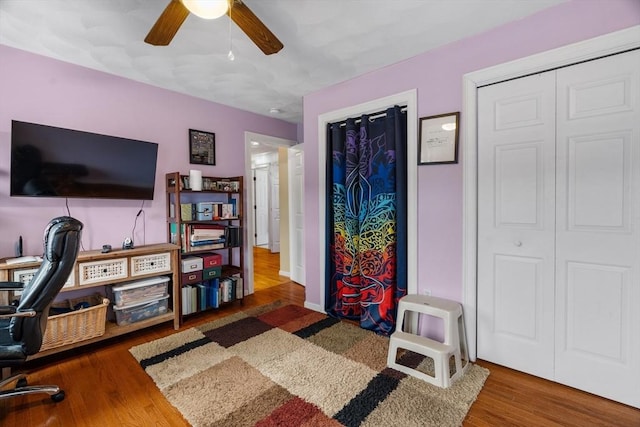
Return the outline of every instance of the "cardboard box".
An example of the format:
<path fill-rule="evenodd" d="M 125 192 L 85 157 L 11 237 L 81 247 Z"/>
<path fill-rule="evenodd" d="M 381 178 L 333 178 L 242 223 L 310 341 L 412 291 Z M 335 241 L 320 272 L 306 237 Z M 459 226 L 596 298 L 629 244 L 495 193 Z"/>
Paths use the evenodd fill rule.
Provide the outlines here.
<path fill-rule="evenodd" d="M 218 267 L 222 265 L 222 257 L 220 254 L 212 253 L 210 254 L 203 254 L 199 255 L 203 258 L 203 269 L 205 269 L 213 267 Z"/>
<path fill-rule="evenodd" d="M 191 256 L 182 259 L 181 262 L 182 266 L 181 271 L 185 273 L 203 270 L 203 258 L 195 256 Z"/>
<path fill-rule="evenodd" d="M 213 202 L 201 202 L 196 204 L 196 219 L 200 221 L 207 221 L 213 219 Z"/>
<path fill-rule="evenodd" d="M 181 281 L 182 285 L 198 283 L 202 281 L 203 273 L 202 269 L 201 271 L 197 271 L 184 273 L 181 274 Z"/>
<path fill-rule="evenodd" d="M 208 268 L 203 270 L 203 274 L 202 275 L 203 280 L 209 280 L 221 276 L 221 272 L 222 268 L 220 267 L 211 267 L 213 268 Z"/>

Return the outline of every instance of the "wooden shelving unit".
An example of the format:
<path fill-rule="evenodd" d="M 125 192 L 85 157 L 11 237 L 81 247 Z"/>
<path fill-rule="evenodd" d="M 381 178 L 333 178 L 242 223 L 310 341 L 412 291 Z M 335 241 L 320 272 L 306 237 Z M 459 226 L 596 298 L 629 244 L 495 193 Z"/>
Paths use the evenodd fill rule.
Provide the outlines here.
<path fill-rule="evenodd" d="M 221 277 L 236 276 L 241 278 L 240 284 L 243 288 L 244 276 L 244 230 L 243 217 L 244 213 L 243 198 L 243 177 L 219 177 L 203 176 L 202 191 L 194 191 L 190 189 L 188 180 L 189 176 L 178 172 L 166 173 L 165 180 L 166 187 L 167 237 L 168 241 L 180 247 L 181 257 L 211 253 L 218 253 L 222 255 L 224 260 Z M 191 228 L 212 225 L 223 227 L 228 231 L 233 229 L 235 234 L 233 241 L 226 240 L 224 245 L 217 244 L 220 247 L 203 247 L 191 246 L 188 235 Z M 210 218 L 204 219 L 198 219 L 198 215 L 204 215 L 204 211 L 197 211 L 200 203 L 224 204 L 234 206 L 232 215 L 225 215 L 219 210 L 214 209 Z M 185 219 L 182 205 L 191 205 L 191 217 Z M 238 300 L 242 301 L 245 289 L 241 289 L 230 302 Z M 186 285 L 181 270 L 179 276 L 179 289 Z M 179 310 L 178 319 L 182 320 L 183 315 L 180 304 L 175 310 Z M 178 268 L 182 267 L 179 262 Z"/>

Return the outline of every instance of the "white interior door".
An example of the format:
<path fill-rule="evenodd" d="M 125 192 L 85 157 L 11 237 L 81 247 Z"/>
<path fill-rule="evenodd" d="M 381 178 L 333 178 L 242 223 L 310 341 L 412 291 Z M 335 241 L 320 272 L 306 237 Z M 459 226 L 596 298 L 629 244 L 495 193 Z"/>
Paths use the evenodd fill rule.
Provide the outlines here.
<path fill-rule="evenodd" d="M 255 245 L 260 246 L 267 245 L 269 241 L 269 193 L 268 170 L 266 167 L 254 169 L 255 204 Z"/>
<path fill-rule="evenodd" d="M 303 151 L 300 144 L 288 149 L 288 154 L 289 176 L 290 180 L 289 187 L 289 200 L 290 240 L 290 276 L 291 280 L 303 285 L 305 284 L 304 243 L 304 160 Z"/>
<path fill-rule="evenodd" d="M 563 383 L 635 406 L 640 407 L 640 223 L 640 51 L 635 51 L 577 65 L 557 71 L 558 109 L 557 162 L 557 198 L 556 347 L 556 380 Z"/>
<path fill-rule="evenodd" d="M 640 293 L 640 111 L 640 52 L 635 51 L 482 88 L 478 93 L 478 357 L 550 379 L 640 408 Z"/>
<path fill-rule="evenodd" d="M 280 253 L 280 208 L 279 185 L 279 167 L 278 163 L 272 163 L 269 168 L 270 186 L 269 208 L 270 212 L 269 219 L 269 248 L 271 253 Z"/>
<path fill-rule="evenodd" d="M 554 243 L 555 119 L 555 75 L 550 72 L 483 88 L 478 91 L 478 303 L 478 357 L 545 378 L 553 378 Z"/>

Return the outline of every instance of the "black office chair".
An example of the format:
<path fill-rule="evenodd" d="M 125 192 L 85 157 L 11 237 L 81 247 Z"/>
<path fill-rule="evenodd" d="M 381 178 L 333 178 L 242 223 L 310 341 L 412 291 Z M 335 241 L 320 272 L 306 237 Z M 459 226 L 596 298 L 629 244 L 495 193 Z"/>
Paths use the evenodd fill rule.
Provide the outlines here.
<path fill-rule="evenodd" d="M 29 355 L 36 354 L 41 348 L 50 306 L 73 270 L 79 249 L 83 224 L 72 217 L 57 217 L 50 222 L 44 232 L 44 251 L 42 264 L 28 283 L 12 282 L 0 282 L 0 290 L 10 291 L 23 290 L 17 305 L 0 306 L 0 367 L 4 371 L 22 365 Z M 0 399 L 23 395 L 39 393 L 47 393 L 55 403 L 64 400 L 64 391 L 55 385 L 35 386 L 28 386 L 25 374 L 17 374 L 0 381 Z M 6 386 L 15 381 L 16 385 L 14 389 L 3 390 Z"/>

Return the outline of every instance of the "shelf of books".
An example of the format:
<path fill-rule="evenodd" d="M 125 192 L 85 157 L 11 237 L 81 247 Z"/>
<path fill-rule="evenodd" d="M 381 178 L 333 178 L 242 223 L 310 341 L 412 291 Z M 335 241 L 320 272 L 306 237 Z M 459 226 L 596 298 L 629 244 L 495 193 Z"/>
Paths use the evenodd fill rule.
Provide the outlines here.
<path fill-rule="evenodd" d="M 244 292 L 243 267 L 244 263 L 243 242 L 243 177 L 202 177 L 202 182 L 197 185 L 198 191 L 191 189 L 188 176 L 176 172 L 166 174 L 168 241 L 181 247 L 180 278 L 180 317 L 207 310 L 218 308 L 222 305 L 243 300 Z"/>

